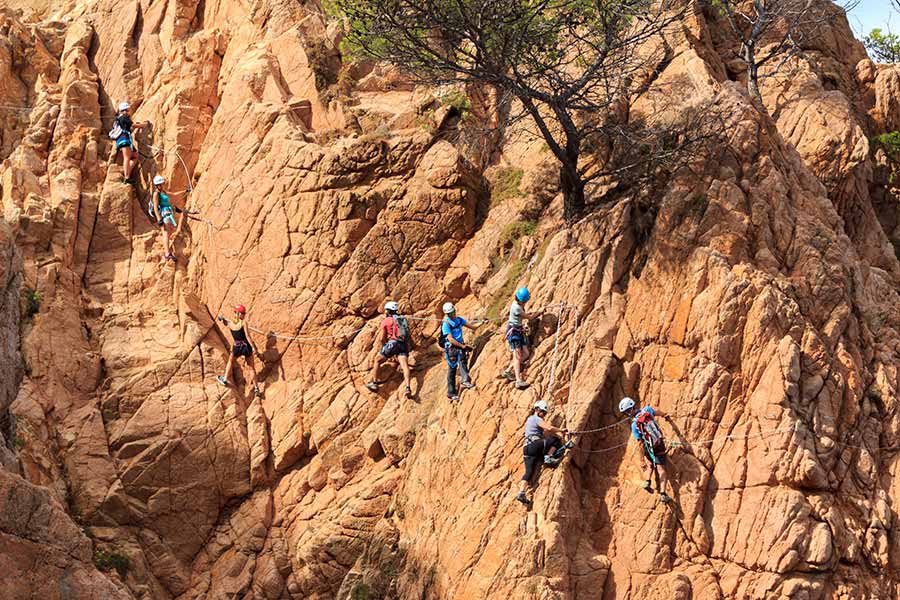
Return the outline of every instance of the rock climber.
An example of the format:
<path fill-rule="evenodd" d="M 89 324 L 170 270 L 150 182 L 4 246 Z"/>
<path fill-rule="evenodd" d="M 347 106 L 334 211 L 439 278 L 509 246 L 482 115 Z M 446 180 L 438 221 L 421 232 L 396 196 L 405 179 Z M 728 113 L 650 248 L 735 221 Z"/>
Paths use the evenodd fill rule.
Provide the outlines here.
<path fill-rule="evenodd" d="M 234 320 L 230 321 L 221 315 L 218 319 L 230 329 L 234 342 L 225 369 L 224 375 L 217 376 L 218 382 L 225 386 L 229 386 L 232 368 L 235 357 L 244 357 L 251 372 L 254 396 L 262 396 L 258 383 L 254 360 L 254 351 L 250 341 L 246 316 L 246 306 L 239 304 L 234 307 Z"/>
<path fill-rule="evenodd" d="M 130 106 L 128 102 L 122 102 L 119 106 L 114 122 L 113 132 L 118 132 L 116 139 L 116 149 L 122 149 L 123 155 L 123 182 L 129 184 L 133 184 L 132 175 L 132 171 L 137 161 L 137 151 L 134 144 L 133 136 L 135 132 L 143 128 L 150 126 L 150 122 L 136 123 L 133 122 L 130 115 Z"/>
<path fill-rule="evenodd" d="M 157 175 L 152 179 L 153 191 L 151 206 L 151 216 L 155 218 L 163 236 L 165 259 L 175 262 L 176 258 L 172 246 L 174 241 L 181 231 L 185 219 L 178 220 L 175 215 L 176 209 L 172 206 L 170 196 L 178 194 L 166 191 L 163 187 L 167 181 L 163 176 Z M 174 232 L 169 236 L 169 227 L 174 228 Z"/>
<path fill-rule="evenodd" d="M 457 369 L 460 374 L 460 385 L 467 390 L 475 387 L 471 380 L 468 368 L 468 361 L 472 348 L 465 344 L 463 337 L 463 327 L 475 331 L 475 326 L 467 322 L 464 318 L 457 316 L 455 307 L 452 303 L 448 302 L 443 305 L 442 309 L 444 316 L 442 320 L 440 340 L 445 352 L 445 357 L 448 365 L 447 388 L 447 396 L 452 401 L 460 400 L 456 387 L 456 381 Z"/>
<path fill-rule="evenodd" d="M 410 381 L 410 371 L 408 360 L 410 341 L 410 332 L 407 319 L 399 313 L 399 304 L 394 301 L 387 301 L 384 306 L 385 317 L 381 322 L 375 348 L 370 359 L 371 371 L 370 379 L 365 385 L 370 391 L 377 392 L 379 384 L 378 375 L 382 361 L 396 357 L 400 365 L 404 379 L 406 398 L 412 398 L 412 393 Z M 380 351 L 376 350 L 380 347 Z"/>
<path fill-rule="evenodd" d="M 533 405 L 533 410 L 526 420 L 525 425 L 524 458 L 525 472 L 520 482 L 519 491 L 514 499 L 526 505 L 530 504 L 526 494 L 526 485 L 533 477 L 535 470 L 540 461 L 547 466 L 557 466 L 561 460 L 566 448 L 571 448 L 573 444 L 571 441 L 564 443 L 558 435 L 566 436 L 568 430 L 555 427 L 544 420 L 549 410 L 549 404 L 543 400 L 537 400 Z"/>
<path fill-rule="evenodd" d="M 511 305 L 506 331 L 506 337 L 512 356 L 511 362 L 508 368 L 501 373 L 501 377 L 509 381 L 514 382 L 517 389 L 525 389 L 530 385 L 524 380 L 523 372 L 531 355 L 530 345 L 523 321 L 540 317 L 543 313 L 539 312 L 529 313 L 525 311 L 526 304 L 530 299 L 530 293 L 527 287 L 519 287 L 515 293 L 515 298 Z"/>
<path fill-rule="evenodd" d="M 641 443 L 643 451 L 641 455 L 642 472 L 646 477 L 642 488 L 652 493 L 651 472 L 655 474 L 661 502 L 667 504 L 673 501 L 665 492 L 668 479 L 666 455 L 667 451 L 666 442 L 658 425 L 655 421 L 655 417 L 668 418 L 666 414 L 649 406 L 638 409 L 634 400 L 629 397 L 624 397 L 619 404 L 619 411 L 626 416 L 631 419 L 631 428 L 634 439 Z"/>

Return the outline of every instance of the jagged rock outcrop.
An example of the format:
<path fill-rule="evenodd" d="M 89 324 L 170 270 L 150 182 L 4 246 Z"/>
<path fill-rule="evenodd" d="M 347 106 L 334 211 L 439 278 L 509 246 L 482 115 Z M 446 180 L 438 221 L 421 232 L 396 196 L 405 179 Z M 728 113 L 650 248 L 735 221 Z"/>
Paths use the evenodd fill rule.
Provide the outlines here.
<path fill-rule="evenodd" d="M 873 201 L 876 172 L 868 137 L 893 128 L 897 96 L 891 69 L 870 64 L 844 21 L 836 22 L 809 55 L 763 86 L 764 112 L 728 76 L 735 43 L 708 13 L 697 12 L 672 36 L 673 56 L 632 110 L 677 109 L 707 99 L 728 133 L 700 173 L 676 177 L 660 198 L 625 197 L 564 227 L 547 151 L 526 134 L 488 137 L 473 161 L 454 111 L 432 91 L 410 87 L 388 68 L 341 65 L 334 29 L 314 4 L 269 0 L 246 7 L 240 3 L 84 0 L 50 8 L 54 21 L 3 11 L 0 102 L 17 109 L 4 112 L 0 196 L 9 232 L 0 259 L 7 305 L 21 295 L 10 241 L 17 244 L 24 284 L 42 299 L 30 323 L 3 311 L 1 375 L 21 441 L 7 468 L 0 476 L 10 502 L 0 534 L 19 533 L 8 549 L 7 594 L 61 580 L 79 597 L 296 599 L 301 598 L 826 598 L 893 597 L 900 575 L 895 531 L 897 418 L 898 276 L 888 195 Z M 538 306 L 552 306 L 536 324 L 530 391 L 519 392 L 494 377 L 509 359 L 501 327 L 485 324 L 474 335 L 476 389 L 454 404 L 446 400 L 442 356 L 433 341 L 439 304 L 452 299 L 466 318 L 501 313 L 510 288 L 527 282 Z M 681 444 L 671 455 L 675 509 L 665 508 L 640 488 L 636 455 L 613 407 L 624 393 L 675 415 L 665 433 Z M 555 420 L 587 433 L 558 469 L 541 473 L 531 511 L 512 501 L 512 489 L 521 475 L 521 422 L 535 398 L 553 399 Z M 397 298 L 416 320 L 413 399 L 404 398 L 393 375 L 376 395 L 363 388 L 379 310 L 386 297 Z M 230 340 L 214 319 L 238 301 L 247 305 L 265 394 L 254 398 L 244 373 L 229 390 L 217 384 Z M 187 195 L 188 225 L 175 244 L 178 263 L 163 260 L 158 232 L 146 214 L 149 178 L 158 173 Z M 140 183 L 126 187 L 107 132 L 114 104 L 127 98 L 153 126 L 140 136 Z M 129 559 L 127 574 L 109 579 L 92 569 L 93 546 Z M 26 568 L 38 551 L 59 574 L 36 581 Z M 518 169 L 511 191 L 490 197 L 496 171 Z M 26 376 L 15 374 L 19 330 Z M 673 99 L 670 82 L 686 82 Z"/>

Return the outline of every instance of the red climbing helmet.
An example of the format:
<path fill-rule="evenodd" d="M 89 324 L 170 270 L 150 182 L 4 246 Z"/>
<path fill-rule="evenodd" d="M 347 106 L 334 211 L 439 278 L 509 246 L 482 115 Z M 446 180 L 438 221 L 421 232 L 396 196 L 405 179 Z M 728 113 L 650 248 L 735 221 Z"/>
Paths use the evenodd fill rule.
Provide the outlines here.
<path fill-rule="evenodd" d="M 246 308 L 243 304 L 239 304 L 234 307 L 234 311 L 242 315 L 246 313 Z"/>

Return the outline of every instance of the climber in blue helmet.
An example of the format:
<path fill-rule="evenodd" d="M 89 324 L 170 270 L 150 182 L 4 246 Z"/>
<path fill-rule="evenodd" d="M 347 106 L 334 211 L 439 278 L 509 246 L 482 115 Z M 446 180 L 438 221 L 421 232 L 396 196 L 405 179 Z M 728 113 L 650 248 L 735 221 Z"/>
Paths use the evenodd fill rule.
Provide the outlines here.
<path fill-rule="evenodd" d="M 515 298 L 511 305 L 506 331 L 506 338 L 512 354 L 511 362 L 508 368 L 501 373 L 501 377 L 509 381 L 514 382 L 517 389 L 525 389 L 530 385 L 523 379 L 523 371 L 531 355 L 531 350 L 525 326 L 525 320 L 540 318 L 543 313 L 539 312 L 530 313 L 526 311 L 526 305 L 531 296 L 527 287 L 519 287 L 515 293 Z"/>

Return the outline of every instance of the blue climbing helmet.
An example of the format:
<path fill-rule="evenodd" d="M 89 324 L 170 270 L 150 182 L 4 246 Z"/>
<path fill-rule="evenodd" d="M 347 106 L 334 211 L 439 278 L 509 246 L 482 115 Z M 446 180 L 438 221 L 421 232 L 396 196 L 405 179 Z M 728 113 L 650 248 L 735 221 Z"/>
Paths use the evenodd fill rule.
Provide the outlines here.
<path fill-rule="evenodd" d="M 530 293 L 527 287 L 521 287 L 516 290 L 515 295 L 516 300 L 520 302 L 528 302 L 530 299 Z"/>

